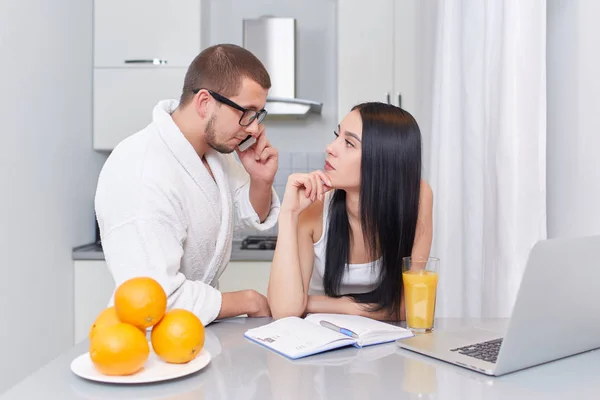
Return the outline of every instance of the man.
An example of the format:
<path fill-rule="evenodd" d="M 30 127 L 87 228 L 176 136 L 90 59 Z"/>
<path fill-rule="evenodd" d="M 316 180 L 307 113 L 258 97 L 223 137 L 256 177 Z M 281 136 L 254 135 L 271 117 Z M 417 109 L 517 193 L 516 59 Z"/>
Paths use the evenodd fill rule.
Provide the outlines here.
<path fill-rule="evenodd" d="M 216 45 L 201 52 L 191 64 L 187 72 L 180 101 L 163 99 L 154 109 L 152 122 L 144 129 L 121 142 L 109 156 L 100 174 L 95 200 L 95 205 L 106 261 L 117 286 L 134 276 L 148 276 L 157 280 L 168 295 L 168 308 L 183 308 L 194 312 L 205 325 L 216 319 L 245 314 L 252 316 L 271 316 L 266 298 L 253 290 L 221 294 L 216 288 L 219 277 L 230 260 L 233 229 L 253 227 L 259 230 L 269 229 L 276 224 L 280 204 L 272 185 L 278 165 L 278 152 L 267 141 L 262 123 L 266 113 L 264 107 L 270 83 L 270 76 L 261 62 L 247 50 L 233 45 Z M 257 142 L 242 153 L 237 146 L 250 135 Z M 241 164 L 233 156 L 236 150 Z"/>

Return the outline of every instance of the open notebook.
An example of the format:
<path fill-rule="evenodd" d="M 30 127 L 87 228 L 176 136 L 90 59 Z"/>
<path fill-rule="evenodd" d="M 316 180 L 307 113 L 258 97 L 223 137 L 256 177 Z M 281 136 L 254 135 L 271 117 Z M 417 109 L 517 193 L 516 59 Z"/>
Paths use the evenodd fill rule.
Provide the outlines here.
<path fill-rule="evenodd" d="M 311 314 L 304 319 L 293 317 L 282 318 L 266 325 L 246 331 L 245 337 L 259 344 L 275 351 L 291 359 L 296 359 L 338 348 L 352 345 L 356 347 L 361 347 L 394 341 L 400 339 L 413 336 L 412 332 L 403 328 L 361 316 L 337 314 Z"/>

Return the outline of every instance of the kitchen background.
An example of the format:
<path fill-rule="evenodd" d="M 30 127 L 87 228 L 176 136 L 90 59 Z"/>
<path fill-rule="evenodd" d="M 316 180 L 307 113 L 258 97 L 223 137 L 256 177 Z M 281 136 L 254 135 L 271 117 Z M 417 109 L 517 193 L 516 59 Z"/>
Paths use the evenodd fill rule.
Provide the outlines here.
<path fill-rule="evenodd" d="M 324 168 L 325 147 L 333 138 L 333 131 L 338 124 L 336 29 L 337 9 L 335 1 L 282 2 L 264 1 L 217 1 L 179 0 L 175 3 L 159 0 L 141 3 L 137 1 L 98 0 L 94 3 L 92 135 L 94 149 L 106 157 L 121 140 L 148 125 L 155 102 L 165 98 L 178 98 L 188 65 L 203 48 L 217 43 L 233 43 L 250 49 L 261 59 L 271 74 L 272 82 L 270 97 L 307 100 L 314 106 L 308 112 L 300 107 L 300 111 L 278 111 L 272 107 L 288 105 L 269 102 L 266 107 L 269 112 L 265 125 L 269 140 L 279 151 L 279 168 L 273 185 L 281 200 L 289 174 Z M 74 343 L 83 340 L 93 319 L 104 307 L 115 286 L 105 262 L 98 235 L 94 242 L 75 248 L 73 253 L 74 267 Z M 230 265 L 219 280 L 219 287 L 223 292 L 251 288 L 265 294 L 277 233 L 275 227 L 263 232 L 248 230 L 235 232 Z M 270 17 L 284 17 L 288 19 L 270 19 L 279 25 L 265 38 L 256 30 L 245 26 L 245 22 L 256 21 L 265 15 L 265 9 Z M 143 24 L 131 32 L 132 21 Z M 160 24 L 161 30 L 153 29 Z"/>
<path fill-rule="evenodd" d="M 153 80 L 150 67 L 141 72 L 142 79 L 131 78 L 134 67 L 99 65 L 94 46 L 94 2 L 90 0 L 3 0 L 0 4 L 0 112 L 2 116 L 0 174 L 3 194 L 0 198 L 0 253 L 2 257 L 0 287 L 0 314 L 3 318 L 3 328 L 0 332 L 0 392 L 72 345 L 76 337 L 76 316 L 102 297 L 78 301 L 77 297 L 109 283 L 89 259 L 74 269 L 72 248 L 95 241 L 93 198 L 98 174 L 109 153 L 112 138 L 97 135 L 94 124 L 114 124 L 131 119 L 136 112 L 143 112 L 149 121 L 154 100 L 144 104 L 161 81 Z M 398 75 L 408 78 L 406 107 L 419 117 L 418 75 L 432 65 L 418 65 L 423 58 L 417 42 L 431 36 L 418 17 L 405 21 L 394 18 L 397 30 L 409 38 L 404 49 L 405 63 L 394 62 L 394 54 L 381 50 L 387 34 L 381 20 L 387 18 L 392 6 L 414 8 L 415 0 L 308 0 L 300 1 L 235 0 L 200 1 L 202 12 L 195 16 L 184 12 L 181 18 L 199 18 L 201 47 L 220 42 L 242 43 L 242 19 L 267 15 L 296 17 L 297 25 L 296 96 L 324 103 L 321 115 L 266 121 L 268 137 L 281 152 L 279 172 L 274 186 L 281 195 L 287 174 L 322 167 L 324 146 L 332 139 L 332 131 L 357 96 L 347 91 L 362 90 L 370 100 L 385 100 L 388 92 L 395 103 L 397 88 L 381 81 L 390 78 L 369 74 L 371 64 L 392 72 L 406 68 Z M 600 3 L 593 0 L 568 1 L 548 0 L 548 232 L 551 237 L 575 233 L 588 234 L 600 232 L 600 214 L 595 212 L 600 196 L 598 187 L 600 135 L 584 133 L 599 132 L 600 122 L 595 118 L 600 81 L 597 71 L 600 65 L 593 38 L 599 35 Z M 96 0 L 114 13 L 127 12 L 129 5 L 141 15 L 152 16 L 152 4 L 165 4 L 167 0 Z M 180 79 L 178 66 L 168 66 L 167 81 Z M 128 35 L 157 25 L 142 24 L 117 34 Z M 169 1 L 171 7 L 195 7 L 192 0 Z M 133 84 L 130 95 L 117 97 L 109 90 L 118 90 Z M 93 117 L 112 110 L 117 117 L 97 120 Z M 350 19 L 353 23 L 340 29 L 340 18 Z M 123 46 L 117 40 L 114 51 Z"/>
<path fill-rule="evenodd" d="M 149 42 L 151 33 L 145 36 L 137 33 L 134 40 L 139 40 L 138 49 L 129 43 L 120 50 L 114 50 L 115 39 L 128 34 L 128 29 L 132 16 L 138 14 L 135 1 L 128 2 L 131 6 L 121 6 L 123 17 L 115 17 L 114 10 L 119 1 L 104 0 L 96 3 L 95 88 L 94 148 L 107 156 L 111 148 L 126 135 L 144 127 L 150 117 L 153 105 L 159 99 L 167 97 L 178 98 L 183 77 L 190 61 L 202 48 L 219 43 L 231 43 L 244 46 L 243 20 L 263 17 L 264 15 L 295 18 L 295 42 L 287 42 L 285 47 L 296 46 L 295 75 L 291 76 L 295 84 L 295 97 L 322 103 L 322 112 L 300 116 L 269 116 L 265 122 L 267 135 L 273 146 L 280 151 L 279 167 L 274 188 L 282 199 L 288 174 L 295 172 L 304 172 L 323 168 L 326 146 L 333 138 L 333 131 L 338 124 L 336 32 L 336 1 L 311 0 L 302 2 L 258 0 L 254 1 L 232 0 L 179 1 L 176 5 L 158 2 L 154 13 L 146 3 L 146 18 L 160 17 L 164 21 L 159 36 L 169 36 L 167 43 L 184 42 L 187 34 L 200 37 L 199 43 L 189 40 L 178 48 L 179 53 L 174 56 L 183 61 L 175 65 L 171 60 L 167 66 L 123 65 L 122 58 L 145 58 L 139 48 L 144 47 L 158 53 Z M 144 90 L 151 78 L 157 80 L 162 87 L 154 92 Z M 271 59 L 287 56 L 286 48 L 281 48 L 280 54 L 276 51 L 270 55 Z M 114 97 L 122 98 L 121 105 L 127 112 L 114 108 Z M 272 74 L 277 74 L 273 67 L 264 56 L 263 61 Z M 241 239 L 255 232 L 237 232 L 236 239 Z M 268 236 L 276 235 L 276 228 L 260 234 Z M 188 29 L 176 29 L 180 24 L 186 24 Z M 134 75 L 142 77 L 136 83 Z M 274 90 L 279 90 L 274 80 Z M 180 15 L 187 15 L 183 22 Z"/>

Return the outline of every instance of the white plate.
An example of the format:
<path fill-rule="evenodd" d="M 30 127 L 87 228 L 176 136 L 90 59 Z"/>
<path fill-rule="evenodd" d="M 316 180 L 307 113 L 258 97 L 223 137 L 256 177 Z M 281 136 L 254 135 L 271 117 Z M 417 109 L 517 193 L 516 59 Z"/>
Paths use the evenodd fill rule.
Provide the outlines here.
<path fill-rule="evenodd" d="M 173 379 L 181 377 L 197 372 L 206 366 L 211 361 L 211 354 L 204 348 L 195 359 L 185 364 L 171 364 L 164 362 L 151 350 L 149 357 L 142 370 L 132 375 L 126 376 L 108 376 L 101 373 L 96 369 L 91 360 L 89 352 L 81 355 L 72 361 L 71 366 L 71 370 L 77 375 L 86 379 L 101 382 L 112 383 L 133 384 L 155 382 Z"/>

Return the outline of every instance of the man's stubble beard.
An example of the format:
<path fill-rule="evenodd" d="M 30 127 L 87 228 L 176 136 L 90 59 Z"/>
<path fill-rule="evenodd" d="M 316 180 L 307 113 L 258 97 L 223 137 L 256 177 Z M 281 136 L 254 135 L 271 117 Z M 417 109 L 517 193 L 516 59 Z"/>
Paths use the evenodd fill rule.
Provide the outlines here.
<path fill-rule="evenodd" d="M 210 118 L 206 125 L 205 129 L 206 141 L 209 146 L 213 149 L 222 154 L 228 154 L 232 153 L 235 149 L 230 148 L 223 144 L 218 143 L 216 137 L 216 132 L 214 128 L 215 121 L 215 117 L 213 114 Z"/>

